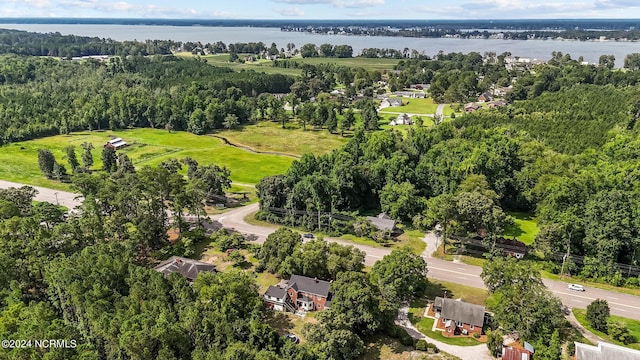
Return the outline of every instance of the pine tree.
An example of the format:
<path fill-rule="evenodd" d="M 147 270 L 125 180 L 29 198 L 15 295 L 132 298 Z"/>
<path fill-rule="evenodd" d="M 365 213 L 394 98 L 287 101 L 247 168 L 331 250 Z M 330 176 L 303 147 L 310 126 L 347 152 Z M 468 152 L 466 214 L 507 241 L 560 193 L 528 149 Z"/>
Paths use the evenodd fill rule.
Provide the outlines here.
<path fill-rule="evenodd" d="M 93 144 L 87 142 L 83 142 L 80 147 L 84 150 L 83 151 L 81 158 L 82 159 L 83 167 L 87 170 L 89 170 L 93 165 L 94 161 L 92 151 L 94 148 Z"/>
<path fill-rule="evenodd" d="M 38 149 L 38 163 L 41 171 L 47 178 L 51 179 L 54 174 L 54 166 L 56 162 L 55 157 L 52 152 L 48 149 Z"/>
<path fill-rule="evenodd" d="M 116 153 L 114 149 L 110 147 L 105 147 L 102 152 L 102 156 L 101 156 L 103 164 L 103 168 L 106 172 L 110 172 L 115 171 L 117 166 L 116 162 L 117 160 Z"/>

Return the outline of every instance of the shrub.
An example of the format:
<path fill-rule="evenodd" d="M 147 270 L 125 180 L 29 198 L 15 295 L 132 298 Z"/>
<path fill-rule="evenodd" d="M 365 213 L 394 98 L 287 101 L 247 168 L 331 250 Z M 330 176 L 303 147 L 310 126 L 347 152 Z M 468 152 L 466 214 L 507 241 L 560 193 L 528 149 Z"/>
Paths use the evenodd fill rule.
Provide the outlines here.
<path fill-rule="evenodd" d="M 597 299 L 587 306 L 586 313 L 586 317 L 592 327 L 597 330 L 604 332 L 608 332 L 607 325 L 607 321 L 610 315 L 610 311 L 607 300 Z"/>
<path fill-rule="evenodd" d="M 477 339 L 479 339 L 481 335 L 478 333 L 473 333 L 473 337 Z"/>
<path fill-rule="evenodd" d="M 395 339 L 399 338 L 401 334 L 397 326 L 393 325 L 394 326 L 390 326 L 386 331 L 386 334 L 390 337 Z"/>
<path fill-rule="evenodd" d="M 435 344 L 431 343 L 428 343 L 427 346 L 427 350 L 430 352 L 435 353 L 439 353 L 439 349 L 438 348 Z"/>
<path fill-rule="evenodd" d="M 425 340 L 421 339 L 422 340 L 418 340 L 415 345 L 416 350 L 426 351 L 428 349 L 428 345 L 429 345 Z"/>
<path fill-rule="evenodd" d="M 401 334 L 400 338 L 400 342 L 402 345 L 409 346 L 414 346 L 414 339 L 405 331 Z"/>
<path fill-rule="evenodd" d="M 637 340 L 634 336 L 630 334 L 626 323 L 622 322 L 610 322 L 608 325 L 608 332 L 612 339 L 621 342 L 626 345 L 636 342 Z"/>

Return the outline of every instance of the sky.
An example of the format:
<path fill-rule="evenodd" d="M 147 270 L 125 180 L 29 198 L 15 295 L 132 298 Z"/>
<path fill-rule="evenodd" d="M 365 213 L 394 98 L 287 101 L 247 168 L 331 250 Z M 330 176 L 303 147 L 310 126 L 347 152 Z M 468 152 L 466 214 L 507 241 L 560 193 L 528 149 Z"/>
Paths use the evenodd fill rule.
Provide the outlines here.
<path fill-rule="evenodd" d="M 210 19 L 533 19 L 556 18 L 640 18 L 640 0 L 183 0 L 179 1 L 171 0 L 33 0 L 0 0 L 0 17 L 96 17 L 119 18 L 187 18 Z"/>

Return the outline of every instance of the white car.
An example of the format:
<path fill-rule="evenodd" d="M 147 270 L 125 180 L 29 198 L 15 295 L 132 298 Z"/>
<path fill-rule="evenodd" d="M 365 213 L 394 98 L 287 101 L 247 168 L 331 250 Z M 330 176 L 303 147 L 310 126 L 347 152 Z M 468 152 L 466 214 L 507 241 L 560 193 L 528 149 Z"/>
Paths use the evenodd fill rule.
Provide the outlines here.
<path fill-rule="evenodd" d="M 582 285 L 576 284 L 569 284 L 568 287 L 568 289 L 577 291 L 581 291 L 584 292 L 585 290 L 585 289 Z"/>

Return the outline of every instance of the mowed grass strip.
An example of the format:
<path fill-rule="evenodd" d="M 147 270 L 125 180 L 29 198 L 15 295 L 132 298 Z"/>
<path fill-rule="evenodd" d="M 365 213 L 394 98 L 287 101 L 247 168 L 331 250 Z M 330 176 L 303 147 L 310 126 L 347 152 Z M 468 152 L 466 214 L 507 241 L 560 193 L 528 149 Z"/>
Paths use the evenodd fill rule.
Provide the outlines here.
<path fill-rule="evenodd" d="M 84 132 L 50 137 L 15 143 L 0 147 L 0 179 L 59 189 L 69 189 L 68 185 L 46 179 L 40 172 L 37 159 L 38 149 L 47 148 L 53 152 L 57 161 L 65 165 L 70 170 L 64 155 L 64 147 L 75 144 L 78 158 L 81 157 L 80 143 L 87 142 L 94 144 L 94 170 L 100 170 L 102 165 L 100 158 L 103 144 L 112 136 L 121 137 L 131 145 L 120 151 L 127 154 L 136 166 L 155 165 L 169 158 L 178 158 L 191 157 L 203 164 L 215 164 L 229 168 L 233 182 L 245 184 L 257 184 L 262 177 L 285 172 L 294 159 L 290 157 L 273 155 L 258 154 L 224 144 L 222 140 L 208 136 L 200 136 L 185 132 L 171 132 L 155 129 L 134 129 L 122 131 Z"/>
<path fill-rule="evenodd" d="M 619 345 L 624 346 L 638 350 L 640 350 L 640 321 L 613 315 L 609 316 L 609 321 L 614 322 L 624 323 L 626 324 L 630 334 L 634 336 L 638 341 L 629 345 L 625 345 L 618 341 L 612 340 L 609 335 L 597 330 L 593 329 L 589 323 L 586 317 L 586 309 L 572 309 L 575 316 L 578 321 L 582 325 L 588 330 L 598 336 L 608 341 L 615 343 Z"/>

